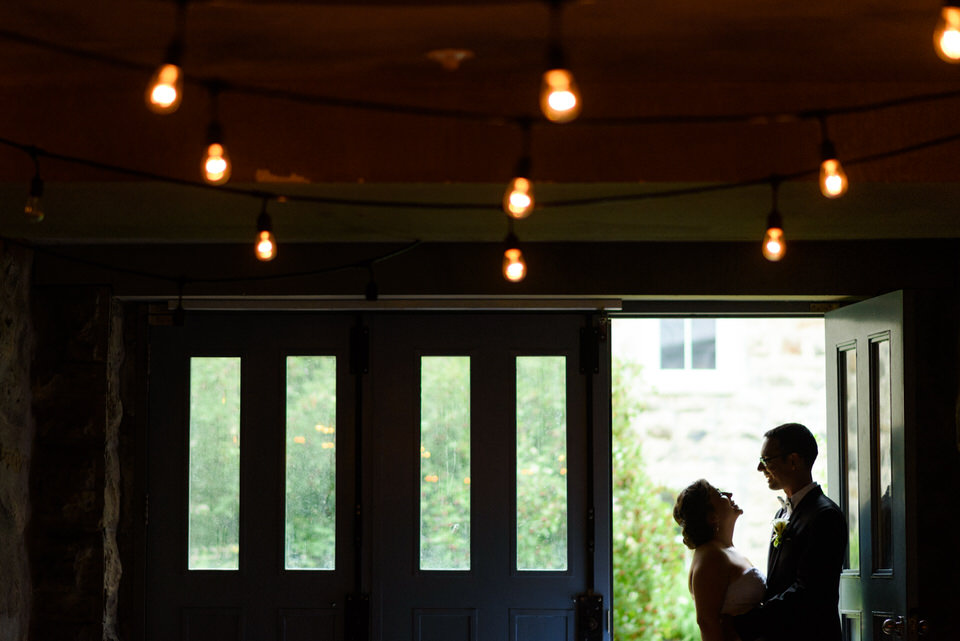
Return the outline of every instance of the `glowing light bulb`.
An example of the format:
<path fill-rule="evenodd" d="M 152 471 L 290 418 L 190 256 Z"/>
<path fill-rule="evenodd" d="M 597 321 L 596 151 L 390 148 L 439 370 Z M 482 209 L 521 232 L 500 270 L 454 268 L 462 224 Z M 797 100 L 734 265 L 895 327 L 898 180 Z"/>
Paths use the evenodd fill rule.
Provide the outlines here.
<path fill-rule="evenodd" d="M 178 65 L 170 63 L 165 63 L 159 67 L 152 77 L 146 91 L 146 102 L 151 111 L 160 114 L 168 114 L 176 111 L 181 101 L 183 80 L 181 71 Z"/>
<path fill-rule="evenodd" d="M 545 117 L 553 122 L 562 123 L 573 121 L 579 114 L 581 107 L 581 100 L 578 87 L 570 71 L 560 68 L 554 68 L 543 73 L 540 98 L 541 109 Z"/>
<path fill-rule="evenodd" d="M 517 176 L 511 181 L 505 192 L 503 202 L 503 208 L 506 213 L 513 218 L 518 219 L 526 218 L 532 212 L 534 204 L 533 186 L 530 180 L 521 176 Z"/>
<path fill-rule="evenodd" d="M 764 257 L 771 262 L 775 262 L 782 259 L 786 250 L 786 243 L 782 227 L 782 220 L 780 214 L 774 209 L 768 217 L 767 228 L 762 241 L 762 252 Z"/>
<path fill-rule="evenodd" d="M 265 230 L 258 233 L 255 250 L 258 259 L 265 262 L 273 260 L 276 256 L 277 250 L 275 238 L 271 231 Z"/>
<path fill-rule="evenodd" d="M 937 54 L 942 60 L 953 64 L 960 63 L 960 7 L 948 2 L 942 7 L 940 17 L 933 35 L 934 47 Z"/>
<path fill-rule="evenodd" d="M 211 184 L 217 185 L 226 183 L 230 177 L 231 169 L 231 163 L 224 147 L 220 142 L 213 142 L 208 145 L 202 164 L 203 177 L 205 181 Z"/>
<path fill-rule="evenodd" d="M 41 222 L 44 218 L 44 213 L 42 209 L 42 199 L 44 184 L 39 175 L 35 175 L 31 182 L 31 187 L 24 209 L 24 213 L 29 217 L 32 222 Z"/>
<path fill-rule="evenodd" d="M 832 198 L 838 198 L 846 193 L 848 186 L 848 179 L 839 161 L 835 158 L 827 158 L 822 161 L 820 169 L 820 176 L 819 180 L 821 192 L 825 197 Z"/>
<path fill-rule="evenodd" d="M 521 281 L 525 278 L 527 270 L 526 264 L 520 248 L 509 248 L 504 252 L 503 265 L 503 272 L 504 276 L 508 281 L 515 282 Z"/>
<path fill-rule="evenodd" d="M 277 245 L 276 240 L 272 231 L 272 222 L 270 217 L 266 210 L 266 204 L 264 204 L 264 208 L 258 217 L 257 222 L 257 236 L 255 244 L 255 253 L 258 260 L 266 262 L 275 259 L 277 252 Z"/>

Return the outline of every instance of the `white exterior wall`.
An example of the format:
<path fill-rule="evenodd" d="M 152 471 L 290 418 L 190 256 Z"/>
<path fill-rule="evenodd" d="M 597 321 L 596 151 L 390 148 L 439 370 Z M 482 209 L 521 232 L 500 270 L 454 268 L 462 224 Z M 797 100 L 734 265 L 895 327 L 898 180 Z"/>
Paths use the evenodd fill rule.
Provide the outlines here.
<path fill-rule="evenodd" d="M 614 361 L 633 361 L 641 365 L 641 380 L 632 392 L 645 407 L 631 427 L 642 441 L 648 473 L 655 483 L 665 486 L 664 499 L 672 504 L 677 492 L 695 479 L 705 478 L 719 488 L 734 492 L 734 499 L 745 512 L 738 523 L 734 543 L 758 566 L 765 569 L 770 522 L 778 506 L 775 493 L 768 489 L 761 474 L 756 470 L 763 432 L 784 422 L 799 422 L 807 425 L 820 441 L 820 455 L 814 468 L 814 477 L 826 487 L 826 420 L 824 330 L 822 318 L 769 319 L 718 319 L 716 323 L 716 370 L 660 370 L 659 319 L 614 319 L 612 333 Z"/>

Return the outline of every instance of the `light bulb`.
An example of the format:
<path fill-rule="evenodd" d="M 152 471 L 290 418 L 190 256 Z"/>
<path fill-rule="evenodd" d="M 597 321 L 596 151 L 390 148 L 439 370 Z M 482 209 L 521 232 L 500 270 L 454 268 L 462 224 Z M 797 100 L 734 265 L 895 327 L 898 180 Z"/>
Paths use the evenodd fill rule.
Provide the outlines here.
<path fill-rule="evenodd" d="M 775 208 L 768 216 L 767 227 L 762 243 L 762 252 L 764 257 L 771 262 L 775 262 L 782 259 L 786 250 L 786 244 L 782 227 L 782 220 L 780 215 Z"/>
<path fill-rule="evenodd" d="M 29 217 L 32 222 L 41 222 L 44 218 L 44 213 L 42 209 L 42 199 L 44 184 L 39 175 L 35 175 L 31 182 L 31 187 L 24 209 L 24 213 Z"/>
<path fill-rule="evenodd" d="M 520 249 L 516 248 L 509 248 L 504 252 L 503 265 L 503 272 L 504 276 L 508 281 L 515 282 L 521 281 L 525 278 L 527 269 L 524 258 Z"/>
<path fill-rule="evenodd" d="M 152 77 L 146 91 L 146 102 L 151 111 L 160 114 L 167 114 L 175 112 L 179 106 L 182 95 L 182 86 L 183 80 L 182 73 L 178 65 L 170 63 L 165 63 L 158 68 Z"/>
<path fill-rule="evenodd" d="M 517 176 L 510 183 L 505 192 L 503 202 L 503 208 L 506 213 L 513 218 L 518 219 L 526 218 L 533 211 L 534 201 L 533 186 L 530 180 L 521 176 Z"/>
<path fill-rule="evenodd" d="M 564 123 L 574 120 L 580 114 L 581 100 L 578 87 L 570 71 L 562 68 L 554 68 L 543 73 L 540 98 L 541 109 L 545 117 L 553 122 Z"/>
<path fill-rule="evenodd" d="M 231 163 L 224 147 L 220 142 L 213 142 L 208 145 L 202 164 L 203 179 L 210 184 L 218 185 L 226 183 L 230 177 L 231 169 Z"/>
<path fill-rule="evenodd" d="M 934 46 L 937 54 L 942 60 L 952 64 L 960 63 L 960 8 L 952 3 L 947 3 L 941 9 L 940 17 L 933 35 Z"/>
<path fill-rule="evenodd" d="M 839 161 L 835 158 L 827 158 L 822 161 L 820 168 L 820 176 L 819 180 L 821 192 L 825 197 L 832 198 L 838 198 L 846 193 L 848 186 L 848 179 Z"/>
<path fill-rule="evenodd" d="M 277 245 L 276 240 L 272 231 L 272 221 L 269 215 L 266 211 L 266 202 L 264 202 L 264 206 L 257 220 L 257 236 L 255 244 L 255 253 L 258 260 L 266 262 L 275 259 L 277 252 Z"/>
<path fill-rule="evenodd" d="M 263 230 L 258 233 L 255 249 L 256 255 L 259 260 L 264 262 L 273 260 L 276 256 L 277 250 L 276 241 L 272 232 L 268 230 Z"/>

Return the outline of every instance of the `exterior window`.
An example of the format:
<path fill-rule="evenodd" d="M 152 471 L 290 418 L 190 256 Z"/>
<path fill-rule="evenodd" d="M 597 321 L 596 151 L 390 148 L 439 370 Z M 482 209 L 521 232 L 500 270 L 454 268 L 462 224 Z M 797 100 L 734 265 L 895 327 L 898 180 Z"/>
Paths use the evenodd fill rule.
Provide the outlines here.
<path fill-rule="evenodd" d="M 716 319 L 694 318 L 690 319 L 660 319 L 660 369 L 716 369 Z"/>

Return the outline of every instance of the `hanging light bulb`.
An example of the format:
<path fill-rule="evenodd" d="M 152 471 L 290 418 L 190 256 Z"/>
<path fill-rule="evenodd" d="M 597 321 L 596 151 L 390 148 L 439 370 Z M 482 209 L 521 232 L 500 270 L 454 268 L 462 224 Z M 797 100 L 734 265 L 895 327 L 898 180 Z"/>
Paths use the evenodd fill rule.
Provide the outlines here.
<path fill-rule="evenodd" d="M 764 257 L 772 263 L 782 259 L 786 250 L 786 244 L 783 231 L 782 218 L 778 209 L 778 201 L 779 177 L 774 176 L 771 180 L 772 207 L 767 219 L 767 227 L 762 242 L 762 252 Z"/>
<path fill-rule="evenodd" d="M 202 176 L 205 181 L 214 185 L 220 185 L 225 183 L 229 180 L 231 172 L 231 163 L 222 141 L 223 139 L 221 128 L 215 120 L 208 129 L 207 146 L 202 162 Z"/>
<path fill-rule="evenodd" d="M 24 212 L 32 222 L 41 222 L 44 218 L 44 213 L 42 209 L 42 198 L 45 184 L 37 172 L 32 179 L 30 191 L 24 207 Z"/>
<path fill-rule="evenodd" d="M 258 260 L 265 262 L 273 260 L 276 256 L 277 252 L 277 247 L 276 240 L 272 231 L 272 222 L 270 217 L 266 210 L 266 201 L 264 201 L 262 210 L 257 219 L 257 236 L 255 244 L 255 253 Z"/>
<path fill-rule="evenodd" d="M 529 178 L 531 163 L 530 156 L 523 156 L 518 163 L 515 175 L 505 191 L 503 201 L 504 212 L 515 219 L 526 218 L 532 212 L 534 205 L 534 196 L 533 185 Z"/>
<path fill-rule="evenodd" d="M 572 121 L 579 115 L 581 108 L 581 99 L 578 87 L 571 72 L 564 68 L 556 67 L 548 70 L 544 73 L 542 78 L 540 98 L 541 109 L 545 117 L 553 122 L 564 123 Z"/>
<path fill-rule="evenodd" d="M 183 75 L 179 65 L 171 62 L 166 62 L 160 66 L 151 78 L 146 91 L 146 104 L 154 113 L 167 114 L 175 112 L 180 105 L 182 94 Z"/>
<path fill-rule="evenodd" d="M 558 123 L 565 123 L 573 120 L 579 115 L 581 108 L 581 96 L 573 75 L 567 67 L 561 40 L 561 17 L 564 0 L 547 0 L 550 6 L 549 41 L 547 55 L 547 68 L 542 77 L 540 95 L 541 111 L 548 120 Z"/>
<path fill-rule="evenodd" d="M 183 36 L 185 29 L 187 0 L 177 0 L 177 7 L 175 33 L 169 45 L 163 62 L 157 69 L 149 81 L 145 94 L 146 105 L 152 112 L 160 114 L 169 114 L 175 112 L 179 106 L 182 98 L 183 78 L 181 63 L 183 48 Z"/>
<path fill-rule="evenodd" d="M 848 186 L 847 176 L 837 156 L 833 143 L 828 140 L 824 140 L 822 147 L 820 171 L 819 178 L 820 189 L 823 195 L 828 198 L 838 198 L 846 193 Z"/>
<path fill-rule="evenodd" d="M 505 278 L 511 282 L 520 282 L 526 277 L 527 271 L 527 267 L 522 252 L 519 248 L 519 243 L 517 238 L 512 231 L 507 236 L 505 240 L 505 250 L 503 256 L 502 270 Z"/>
<path fill-rule="evenodd" d="M 772 211 L 768 217 L 766 231 L 764 235 L 762 249 L 763 256 L 768 260 L 772 262 L 776 262 L 783 258 L 786 250 L 786 244 L 782 227 L 782 221 L 780 215 L 777 211 Z"/>
<path fill-rule="evenodd" d="M 946 0 L 941 9 L 940 17 L 933 35 L 934 47 L 937 54 L 944 61 L 955 64 L 960 62 L 960 5 L 954 0 Z"/>

